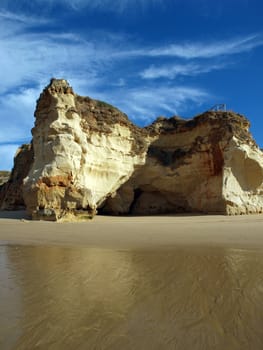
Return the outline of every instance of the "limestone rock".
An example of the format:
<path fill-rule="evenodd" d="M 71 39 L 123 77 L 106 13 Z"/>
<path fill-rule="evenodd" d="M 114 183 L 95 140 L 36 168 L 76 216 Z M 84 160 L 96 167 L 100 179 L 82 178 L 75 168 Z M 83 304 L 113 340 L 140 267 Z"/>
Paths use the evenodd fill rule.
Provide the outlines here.
<path fill-rule="evenodd" d="M 33 150 L 31 144 L 23 144 L 17 151 L 14 160 L 14 166 L 9 178 L 7 182 L 0 186 L 0 210 L 11 210 L 24 209 L 25 205 L 22 193 L 23 180 L 27 175 L 32 164 L 33 160 Z"/>
<path fill-rule="evenodd" d="M 114 193 L 125 182 L 129 179 L 136 166 L 143 164 L 147 147 L 147 135 L 143 138 L 142 131 L 131 123 L 126 116 L 117 109 L 105 103 L 76 95 L 66 81 L 53 79 L 49 85 L 45 88 L 38 101 L 35 115 L 36 119 L 35 126 L 32 130 L 34 153 L 34 162 L 28 175 L 25 179 L 23 195 L 27 209 L 34 219 L 40 219 L 55 220 L 68 215 L 86 212 L 91 216 L 96 212 L 96 208 L 109 196 Z"/>
<path fill-rule="evenodd" d="M 263 207 L 263 154 L 254 141 L 249 131 L 249 122 L 244 116 L 231 112 L 206 112 L 190 120 L 185 120 L 178 117 L 167 118 L 161 117 L 148 127 L 140 128 L 132 124 L 125 114 L 109 104 L 86 97 L 77 96 L 65 80 L 52 79 L 39 97 L 35 114 L 35 125 L 32 131 L 33 138 L 32 145 L 22 148 L 18 153 L 10 180 L 0 188 L 0 203 L 3 208 L 14 208 L 25 204 L 28 212 L 33 219 L 56 220 L 74 216 L 91 217 L 97 212 L 117 215 L 126 214 L 140 215 L 190 212 L 228 214 L 262 213 Z"/>
<path fill-rule="evenodd" d="M 263 209 L 263 154 L 257 146 L 249 133 L 249 122 L 244 116 L 230 112 L 207 112 L 191 120 L 185 120 L 175 117 L 169 119 L 161 118 L 152 124 L 147 130 L 157 132 L 158 136 L 149 146 L 146 161 L 119 190 L 115 195 L 108 199 L 105 205 L 101 210 L 105 213 L 124 214 L 130 213 L 137 215 L 171 213 L 192 212 L 226 214 L 262 213 Z"/>

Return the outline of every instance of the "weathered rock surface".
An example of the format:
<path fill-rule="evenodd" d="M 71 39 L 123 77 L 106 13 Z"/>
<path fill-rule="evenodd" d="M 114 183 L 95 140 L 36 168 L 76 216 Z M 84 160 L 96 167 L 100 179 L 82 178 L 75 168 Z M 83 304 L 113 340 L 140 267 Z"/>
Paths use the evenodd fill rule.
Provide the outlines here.
<path fill-rule="evenodd" d="M 8 181 L 8 180 L 10 176 L 10 171 L 0 171 L 0 185 L 1 185 Z"/>
<path fill-rule="evenodd" d="M 230 214 L 261 213 L 263 209 L 263 154 L 253 140 L 249 131 L 249 122 L 244 116 L 231 112 L 207 112 L 190 120 L 185 120 L 178 117 L 166 118 L 158 118 L 150 127 L 140 128 L 132 124 L 125 115 L 117 109 L 103 102 L 76 95 L 65 80 L 52 79 L 39 98 L 35 114 L 36 119 L 33 131 L 33 146 L 21 153 L 21 159 L 17 156 L 15 166 L 8 185 L 0 193 L 0 201 L 2 208 L 10 208 L 24 203 L 33 219 L 55 220 L 72 215 L 93 216 L 98 209 L 101 213 L 146 215 L 150 214 L 192 212 Z M 22 172 L 14 174 L 20 160 L 27 163 Z M 23 190 L 21 195 L 21 185 L 23 181 Z"/>
<path fill-rule="evenodd" d="M 162 118 L 153 123 L 148 129 L 157 132 L 158 136 L 149 146 L 145 163 L 133 175 L 118 191 L 115 196 L 108 199 L 103 209 L 104 213 L 125 214 L 130 213 L 139 215 L 146 214 L 193 212 L 229 214 L 261 213 L 263 209 L 263 155 L 253 140 L 249 132 L 249 122 L 244 116 L 230 112 L 207 112 L 191 120 L 183 120 L 176 117 L 168 119 Z"/>
<path fill-rule="evenodd" d="M 14 166 L 7 182 L 6 182 L 0 186 L 0 210 L 14 210 L 21 209 L 25 206 L 22 192 L 23 184 L 23 180 L 27 175 L 33 161 L 33 150 L 31 144 L 23 144 L 17 151 L 14 160 Z"/>
<path fill-rule="evenodd" d="M 144 163 L 147 146 L 147 133 L 143 139 L 141 130 L 132 124 L 125 115 L 115 108 L 105 103 L 75 95 L 71 88 L 65 80 L 57 80 L 53 79 L 48 87 L 44 89 L 38 101 L 35 115 L 36 119 L 35 126 L 32 131 L 33 137 L 34 161 L 30 171 L 24 182 L 23 195 L 27 209 L 34 219 L 41 218 L 53 220 L 72 214 L 81 214 L 94 215 L 97 207 L 109 196 L 114 193 L 133 174 L 135 167 Z"/>

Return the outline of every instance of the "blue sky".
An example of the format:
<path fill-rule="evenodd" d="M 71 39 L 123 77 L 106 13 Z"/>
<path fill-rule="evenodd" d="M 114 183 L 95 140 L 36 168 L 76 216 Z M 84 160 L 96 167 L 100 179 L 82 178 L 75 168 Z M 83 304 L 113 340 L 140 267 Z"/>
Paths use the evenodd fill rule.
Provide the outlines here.
<path fill-rule="evenodd" d="M 48 83 L 51 77 L 64 78 L 68 80 L 76 93 L 112 103 L 128 114 L 129 118 L 139 125 L 147 125 L 159 115 L 170 116 L 177 114 L 188 119 L 208 109 L 216 103 L 227 103 L 227 108 L 247 116 L 251 122 L 251 130 L 259 146 L 263 148 L 263 137 L 261 131 L 263 124 L 262 106 L 263 94 L 262 84 L 263 76 L 263 2 L 259 0 L 0 0 L 0 65 L 1 69 L 0 88 L 0 169 L 11 169 L 15 151 L 21 143 L 29 142 L 34 121 L 33 115 L 37 98 L 42 90 Z"/>

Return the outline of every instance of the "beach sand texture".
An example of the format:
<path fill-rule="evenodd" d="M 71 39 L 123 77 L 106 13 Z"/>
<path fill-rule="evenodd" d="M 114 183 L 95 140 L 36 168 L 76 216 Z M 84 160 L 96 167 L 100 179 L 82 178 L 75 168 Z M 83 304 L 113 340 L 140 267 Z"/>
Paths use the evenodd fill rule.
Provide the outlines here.
<path fill-rule="evenodd" d="M 0 226 L 0 349 L 154 349 L 230 349 L 263 349 L 263 242 L 262 233 L 263 215 L 234 217 L 212 216 L 115 217 L 97 217 L 90 222 L 66 223 L 32 222 L 24 219 L 24 213 L 1 213 Z"/>

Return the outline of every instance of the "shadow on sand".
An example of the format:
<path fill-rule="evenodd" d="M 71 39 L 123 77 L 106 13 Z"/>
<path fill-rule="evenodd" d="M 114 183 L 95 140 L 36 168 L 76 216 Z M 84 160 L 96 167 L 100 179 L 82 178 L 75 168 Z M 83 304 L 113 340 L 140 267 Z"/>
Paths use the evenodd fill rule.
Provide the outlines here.
<path fill-rule="evenodd" d="M 14 219 L 18 220 L 23 219 L 30 220 L 30 216 L 27 214 L 25 210 L 9 211 L 0 210 L 0 219 Z"/>

